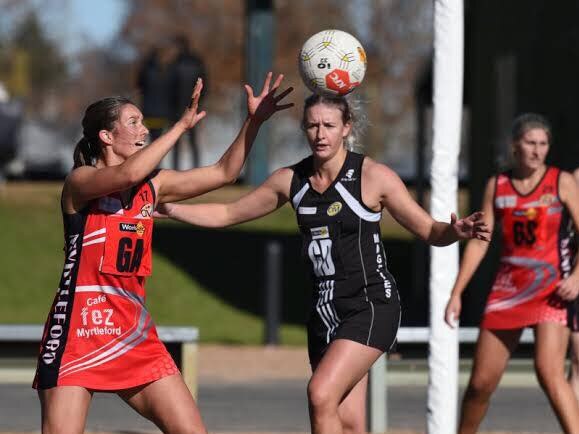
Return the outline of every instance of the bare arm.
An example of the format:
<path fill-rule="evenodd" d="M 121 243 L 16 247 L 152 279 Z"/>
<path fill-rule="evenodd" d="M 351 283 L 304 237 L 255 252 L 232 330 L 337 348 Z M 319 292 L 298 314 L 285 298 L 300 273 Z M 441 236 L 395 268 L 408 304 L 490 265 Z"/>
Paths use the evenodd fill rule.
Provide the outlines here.
<path fill-rule="evenodd" d="M 268 214 L 279 208 L 289 200 L 289 192 L 293 171 L 288 168 L 282 168 L 273 173 L 264 183 L 251 192 L 234 202 L 226 204 L 211 203 L 207 204 L 175 204 L 169 203 L 162 206 L 159 211 L 173 219 L 203 227 L 224 227 L 255 219 Z"/>
<path fill-rule="evenodd" d="M 250 151 L 261 125 L 276 112 L 290 107 L 294 104 L 287 104 L 277 105 L 281 100 L 291 92 L 292 88 L 287 89 L 276 96 L 275 93 L 278 89 L 283 79 L 283 75 L 279 75 L 270 90 L 271 73 L 268 73 L 261 93 L 254 97 L 252 87 L 246 85 L 248 111 L 248 115 L 241 129 L 236 138 L 217 163 L 201 168 L 196 168 L 186 171 L 179 171 L 165 170 L 160 172 L 153 181 L 157 190 L 159 203 L 181 200 L 194 197 L 233 182 L 236 180 Z"/>
<path fill-rule="evenodd" d="M 79 211 L 89 200 L 109 194 L 116 191 L 121 191 L 136 185 L 152 172 L 185 131 L 191 128 L 205 116 L 205 112 L 197 113 L 198 101 L 202 87 L 202 83 L 199 79 L 193 92 L 191 107 L 187 108 L 181 119 L 165 134 L 143 149 L 136 152 L 119 165 L 97 168 L 90 166 L 82 166 L 72 171 L 66 179 L 63 191 L 63 201 L 68 211 Z M 104 139 L 108 141 L 108 137 L 103 131 Z"/>
<path fill-rule="evenodd" d="M 450 298 L 445 311 L 445 320 L 451 327 L 455 327 L 460 315 L 461 307 L 461 295 L 487 252 L 489 246 L 488 242 L 477 239 L 472 239 L 467 244 L 462 259 L 459 271 L 452 290 Z M 491 177 L 487 184 L 483 198 L 482 209 L 488 229 L 492 232 L 494 224 L 493 200 L 495 188 L 495 177 Z"/>
<path fill-rule="evenodd" d="M 475 213 L 465 219 L 457 219 L 456 215 L 452 214 L 450 223 L 436 221 L 423 209 L 418 205 L 410 195 L 404 184 L 395 172 L 382 164 L 372 163 L 369 167 L 368 179 L 373 183 L 380 182 L 380 202 L 402 226 L 429 244 L 436 246 L 444 246 L 462 239 L 478 238 L 482 240 L 488 241 L 488 230 L 482 219 L 482 213 Z"/>

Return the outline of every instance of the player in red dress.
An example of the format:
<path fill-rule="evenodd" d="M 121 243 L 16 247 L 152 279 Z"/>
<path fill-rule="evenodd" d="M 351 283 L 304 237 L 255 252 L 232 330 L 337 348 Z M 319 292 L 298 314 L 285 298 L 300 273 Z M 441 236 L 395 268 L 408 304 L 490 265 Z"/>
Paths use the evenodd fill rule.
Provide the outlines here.
<path fill-rule="evenodd" d="M 565 379 L 564 364 L 569 338 L 567 323 L 567 304 L 579 294 L 579 268 L 575 263 L 572 239 L 573 223 L 577 228 L 579 221 L 579 191 L 571 174 L 544 164 L 550 146 L 551 130 L 546 120 L 541 115 L 525 114 L 515 120 L 512 133 L 514 166 L 512 170 L 493 177 L 488 181 L 482 205 L 488 225 L 492 228 L 495 222 L 500 226 L 502 249 L 500 263 L 481 323 L 470 381 L 464 396 L 459 433 L 475 433 L 487 410 L 491 394 L 496 388 L 525 327 L 533 327 L 535 340 L 535 367 L 538 378 L 564 431 L 570 433 L 579 433 L 579 407 L 571 389 Z M 465 250 L 459 272 L 444 316 L 448 325 L 455 326 L 461 310 L 461 294 L 487 251 L 488 244 L 470 240 Z"/>
<path fill-rule="evenodd" d="M 153 422 L 165 433 L 207 433 L 195 403 L 170 355 L 159 339 L 153 322 L 145 306 L 145 278 L 151 274 L 153 212 L 156 204 L 193 197 L 231 182 L 238 176 L 261 124 L 277 111 L 292 105 L 277 105 L 292 89 L 275 96 L 283 77 L 279 76 L 270 89 L 271 77 L 269 72 L 261 93 L 255 97 L 251 88 L 246 85 L 248 115 L 236 139 L 216 164 L 186 171 L 156 170 L 157 166 L 182 135 L 205 116 L 205 112 L 198 113 L 198 100 L 203 85 L 200 79 L 196 84 L 190 105 L 181 118 L 168 132 L 144 148 L 148 133 L 141 111 L 127 99 L 119 97 L 106 98 L 89 105 L 83 120 L 83 136 L 75 150 L 75 165 L 64 184 L 61 200 L 65 237 L 65 263 L 59 286 L 44 329 L 34 386 L 38 390 L 42 411 L 42 432 L 46 434 L 82 433 L 93 391 L 114 391 L 139 413 Z"/>

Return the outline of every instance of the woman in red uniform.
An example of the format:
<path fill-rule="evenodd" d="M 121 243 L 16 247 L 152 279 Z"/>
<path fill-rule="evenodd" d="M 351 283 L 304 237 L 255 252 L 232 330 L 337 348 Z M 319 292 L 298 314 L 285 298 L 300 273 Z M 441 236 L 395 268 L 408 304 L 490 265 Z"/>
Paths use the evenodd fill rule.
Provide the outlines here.
<path fill-rule="evenodd" d="M 256 96 L 246 84 L 248 115 L 236 139 L 216 164 L 183 172 L 155 169 L 181 136 L 205 116 L 205 112 L 197 112 L 202 83 L 198 79 L 191 101 L 180 120 L 165 134 L 144 148 L 148 133 L 141 111 L 128 100 L 120 97 L 106 98 L 89 105 L 83 119 L 83 137 L 77 145 L 74 156 L 75 166 L 64 183 L 61 200 L 65 237 L 65 264 L 59 287 L 45 326 L 34 385 L 38 390 L 42 411 L 42 432 L 51 434 L 82 433 L 93 391 L 114 391 L 139 413 L 153 422 L 165 433 L 207 433 L 193 399 L 170 356 L 158 338 L 154 324 L 145 307 L 145 279 L 151 272 L 152 214 L 156 204 L 193 197 L 234 181 L 238 175 L 261 124 L 276 112 L 290 106 L 277 104 L 291 89 L 274 96 L 283 77 L 279 76 L 270 90 L 271 72 L 266 78 L 262 92 Z"/>
<path fill-rule="evenodd" d="M 459 433 L 474 433 L 485 415 L 490 398 L 500 379 L 525 327 L 533 327 L 535 340 L 535 368 L 538 378 L 565 433 L 579 433 L 579 408 L 571 389 L 565 379 L 564 364 L 569 337 L 567 325 L 567 304 L 579 293 L 579 267 L 573 264 L 572 225 L 579 226 L 579 191 L 571 174 L 544 164 L 550 146 L 551 130 L 546 120 L 538 114 L 523 114 L 514 121 L 512 132 L 514 166 L 512 170 L 493 177 L 488 181 L 484 195 L 482 209 L 491 229 L 496 221 L 499 225 L 503 245 L 499 267 L 480 326 L 471 376 L 463 401 Z M 449 325 L 454 326 L 461 310 L 461 294 L 487 251 L 488 244 L 473 239 L 467 244 L 458 276 L 446 309 L 445 318 Z"/>

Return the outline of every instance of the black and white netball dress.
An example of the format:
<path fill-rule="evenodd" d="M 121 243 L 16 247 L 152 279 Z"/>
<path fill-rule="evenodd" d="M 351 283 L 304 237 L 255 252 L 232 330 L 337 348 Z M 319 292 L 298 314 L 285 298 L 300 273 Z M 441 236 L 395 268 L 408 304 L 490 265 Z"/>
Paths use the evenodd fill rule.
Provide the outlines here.
<path fill-rule="evenodd" d="M 294 171 L 290 193 L 291 203 L 296 213 L 303 241 L 303 254 L 310 267 L 314 286 L 313 302 L 308 323 L 308 342 L 310 361 L 317 364 L 330 342 L 336 339 L 347 339 L 388 352 L 395 340 L 400 321 L 400 303 L 395 281 L 387 268 L 385 251 L 381 241 L 380 226 L 381 212 L 372 211 L 362 201 L 361 171 L 364 155 L 349 151 L 342 168 L 333 182 L 324 192 L 318 192 L 312 186 L 309 180 L 313 173 L 313 157 L 308 157 L 292 167 Z"/>

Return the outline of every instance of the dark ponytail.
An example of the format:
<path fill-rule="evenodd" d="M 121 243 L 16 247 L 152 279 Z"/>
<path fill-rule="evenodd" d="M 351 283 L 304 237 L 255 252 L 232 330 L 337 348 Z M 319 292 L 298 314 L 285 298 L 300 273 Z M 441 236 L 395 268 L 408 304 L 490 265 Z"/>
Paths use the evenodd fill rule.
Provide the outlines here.
<path fill-rule="evenodd" d="M 133 103 L 128 99 L 118 96 L 104 98 L 95 102 L 88 106 L 86 110 L 82 121 L 83 131 L 83 136 L 76 145 L 73 156 L 74 164 L 74 168 L 86 165 L 95 166 L 99 158 L 102 158 L 102 149 L 99 134 L 101 130 L 113 131 L 115 123 L 119 118 L 121 108 L 125 105 Z"/>
<path fill-rule="evenodd" d="M 83 136 L 76 145 L 74 151 L 73 158 L 74 164 L 74 168 L 77 168 L 81 166 L 95 166 L 100 154 L 99 148 L 90 144 L 90 142 Z"/>

